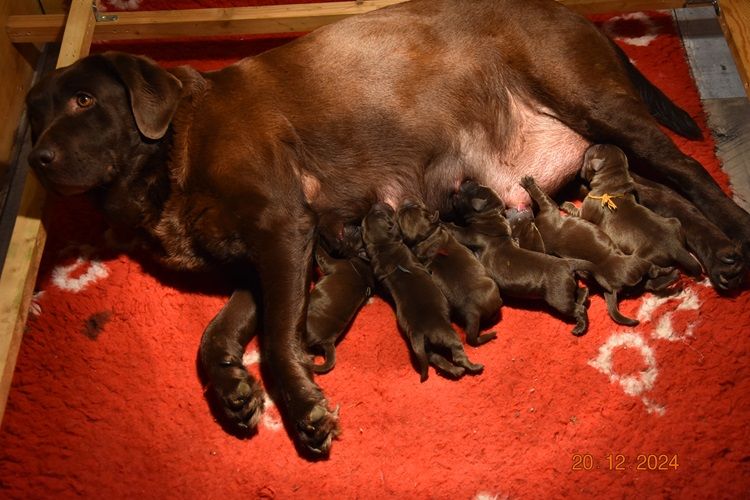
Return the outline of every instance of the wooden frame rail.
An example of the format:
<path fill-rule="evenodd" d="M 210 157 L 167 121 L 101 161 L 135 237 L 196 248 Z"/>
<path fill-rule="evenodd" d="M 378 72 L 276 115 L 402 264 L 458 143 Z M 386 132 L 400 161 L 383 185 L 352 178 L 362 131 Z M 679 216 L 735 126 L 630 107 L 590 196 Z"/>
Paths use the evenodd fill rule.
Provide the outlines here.
<path fill-rule="evenodd" d="M 117 12 L 117 20 L 96 22 L 91 0 L 72 0 L 68 15 L 11 15 L 5 27 L 9 39 L 17 44 L 62 41 L 57 67 L 66 66 L 87 54 L 93 40 L 153 39 L 250 34 L 289 33 L 306 32 L 351 15 L 360 14 L 405 0 L 370 0 L 240 8 L 142 12 Z M 41 218 L 45 192 L 32 174 L 27 179 L 7 258 L 0 277 L 0 415 L 1 423 L 45 239 L 45 233 Z M 720 19 L 746 89 L 750 94 L 750 0 L 719 0 Z M 624 12 L 678 8 L 687 6 L 688 0 L 557 0 L 581 13 Z"/>

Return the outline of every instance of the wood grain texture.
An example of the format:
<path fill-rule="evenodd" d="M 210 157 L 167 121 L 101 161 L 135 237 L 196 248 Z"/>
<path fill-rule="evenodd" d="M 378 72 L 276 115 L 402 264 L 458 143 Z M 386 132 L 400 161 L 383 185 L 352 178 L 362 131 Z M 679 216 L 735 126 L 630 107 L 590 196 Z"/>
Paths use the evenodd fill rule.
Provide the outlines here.
<path fill-rule="evenodd" d="M 0 279 L 0 354 L 0 422 L 3 416 L 11 383 L 16 360 L 32 296 L 46 235 L 41 219 L 45 196 L 44 190 L 34 175 L 30 174 L 26 179 L 21 204 Z M 90 0 L 73 0 L 71 6 L 57 64 L 58 67 L 66 66 L 89 53 L 95 21 Z"/>
<path fill-rule="evenodd" d="M 117 12 L 117 21 L 97 23 L 94 38 L 98 40 L 148 39 L 253 34 L 288 33 L 307 32 L 352 15 L 360 14 L 390 5 L 401 3 L 405 0 L 366 0 L 359 5 L 355 1 L 211 9 L 199 9 L 143 12 Z M 12 16 L 6 27 L 9 37 L 15 42 L 38 42 L 59 40 L 64 23 L 63 15 L 47 15 L 43 16 Z M 682 0 L 558 0 L 580 13 L 625 12 L 653 9 L 665 9 L 682 7 Z"/>
<path fill-rule="evenodd" d="M 720 20 L 724 33 L 735 60 L 736 65 L 744 86 L 747 96 L 750 97 L 750 0 L 720 0 L 719 4 L 721 13 Z"/>

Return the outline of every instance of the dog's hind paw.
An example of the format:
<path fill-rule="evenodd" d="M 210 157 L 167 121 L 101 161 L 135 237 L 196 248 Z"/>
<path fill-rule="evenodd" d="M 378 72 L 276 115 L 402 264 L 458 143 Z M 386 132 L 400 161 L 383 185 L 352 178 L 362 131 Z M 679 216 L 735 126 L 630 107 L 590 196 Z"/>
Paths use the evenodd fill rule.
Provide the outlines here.
<path fill-rule="evenodd" d="M 723 248 L 712 254 L 709 257 L 703 264 L 711 282 L 718 291 L 725 293 L 736 289 L 740 287 L 745 277 L 745 268 L 742 254 L 738 248 L 731 247 Z"/>
<path fill-rule="evenodd" d="M 339 418 L 339 408 L 332 410 L 328 409 L 326 400 L 322 400 L 314 406 L 305 417 L 297 422 L 297 435 L 298 443 L 303 447 L 305 451 L 315 457 L 324 457 L 328 455 L 333 441 L 340 433 L 338 422 Z"/>

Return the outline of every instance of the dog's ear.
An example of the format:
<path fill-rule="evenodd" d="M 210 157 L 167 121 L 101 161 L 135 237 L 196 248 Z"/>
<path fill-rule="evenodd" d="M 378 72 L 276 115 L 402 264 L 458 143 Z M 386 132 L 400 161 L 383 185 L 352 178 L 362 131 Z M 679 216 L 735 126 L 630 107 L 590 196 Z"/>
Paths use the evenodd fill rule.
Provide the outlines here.
<path fill-rule="evenodd" d="M 475 197 L 471 198 L 470 202 L 472 209 L 476 212 L 480 212 L 487 206 L 488 200 L 485 198 L 480 198 Z"/>
<path fill-rule="evenodd" d="M 180 98 L 182 87 L 180 80 L 146 57 L 111 51 L 102 54 L 114 69 L 128 90 L 130 98 L 131 108 L 139 131 L 146 137 L 154 140 L 162 138 L 165 134 L 175 112 Z"/>
<path fill-rule="evenodd" d="M 440 217 L 439 211 L 436 211 L 432 213 L 429 219 L 431 223 L 437 223 L 439 220 L 439 215 Z"/>

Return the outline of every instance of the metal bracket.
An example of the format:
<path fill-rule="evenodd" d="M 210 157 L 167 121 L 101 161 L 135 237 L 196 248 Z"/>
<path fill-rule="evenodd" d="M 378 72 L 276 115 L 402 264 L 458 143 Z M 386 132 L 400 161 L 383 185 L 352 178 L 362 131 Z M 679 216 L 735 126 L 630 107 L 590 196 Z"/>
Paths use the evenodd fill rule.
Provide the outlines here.
<path fill-rule="evenodd" d="M 114 22 L 118 20 L 118 16 L 114 14 L 103 14 L 99 11 L 96 0 L 92 1 L 92 8 L 94 13 L 95 19 L 97 23 L 102 22 Z"/>
<path fill-rule="evenodd" d="M 713 6 L 716 16 L 720 16 L 721 12 L 718 0 L 685 0 L 684 7 L 691 7 L 703 5 L 709 5 Z"/>

